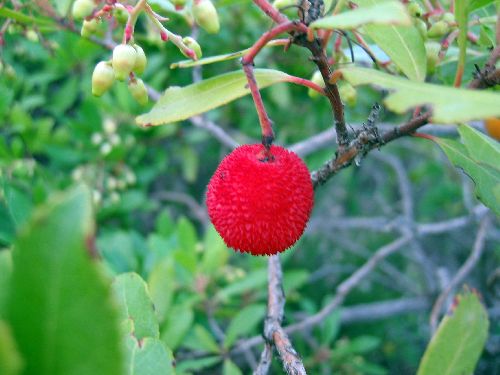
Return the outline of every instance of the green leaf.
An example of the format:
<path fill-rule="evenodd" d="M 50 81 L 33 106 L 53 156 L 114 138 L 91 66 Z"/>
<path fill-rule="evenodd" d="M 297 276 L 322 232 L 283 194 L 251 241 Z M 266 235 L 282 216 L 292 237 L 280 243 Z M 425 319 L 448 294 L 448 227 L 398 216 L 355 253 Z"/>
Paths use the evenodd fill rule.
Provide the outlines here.
<path fill-rule="evenodd" d="M 137 123 L 144 126 L 166 124 L 183 120 L 210 110 L 223 105 L 231 101 L 246 95 L 250 93 L 247 83 L 246 77 L 243 71 L 234 71 L 205 80 L 182 88 L 178 87 L 172 87 L 167 89 L 165 93 L 149 112 L 136 118 Z M 288 80 L 289 75 L 279 71 L 267 69 L 255 69 L 254 72 L 259 88 L 264 88 L 279 82 L 284 82 Z"/>
<path fill-rule="evenodd" d="M 225 61 L 236 59 L 241 57 L 251 49 L 249 48 L 243 50 L 231 53 L 208 57 L 197 60 L 183 60 L 176 63 L 172 63 L 170 66 L 171 69 L 180 68 L 185 68 L 215 63 Z M 272 40 L 263 47 L 283 46 L 281 42 L 274 40 Z"/>
<path fill-rule="evenodd" d="M 404 5 L 398 2 L 391 1 L 389 2 L 383 2 L 358 8 L 334 15 L 325 17 L 311 23 L 310 28 L 351 30 L 367 24 L 400 25 L 411 26 L 411 20 Z"/>
<path fill-rule="evenodd" d="M 196 325 L 194 328 L 194 336 L 199 344 L 201 349 L 213 353 L 217 353 L 220 351 L 219 346 L 209 331 L 201 325 Z"/>
<path fill-rule="evenodd" d="M 475 192 L 478 198 L 498 215 L 500 215 L 500 202 L 495 193 L 500 187 L 500 169 L 498 165 L 498 160 L 500 160 L 500 147 L 497 142 L 467 126 L 463 125 L 458 128 L 464 144 L 451 140 L 435 137 L 433 139 L 443 150 L 454 165 L 462 169 L 475 182 Z"/>
<path fill-rule="evenodd" d="M 426 52 L 424 42 L 418 30 L 413 26 L 375 25 L 367 25 L 363 27 L 364 32 L 387 54 L 398 68 L 410 79 L 416 81 L 424 81 L 426 76 L 427 64 Z M 379 0 L 357 0 L 356 3 L 362 8 L 373 6 L 382 2 Z"/>
<path fill-rule="evenodd" d="M 202 260 L 201 265 L 201 271 L 207 275 L 214 276 L 216 272 L 220 270 L 227 262 L 229 258 L 230 253 L 227 248 L 223 240 L 213 226 L 214 225 L 210 225 L 206 231 L 204 241 L 204 251 Z"/>
<path fill-rule="evenodd" d="M 55 22 L 50 18 L 36 17 L 31 17 L 15 10 L 4 7 L 0 8 L 0 17 L 7 18 L 11 19 L 20 23 L 26 24 L 31 26 L 35 25 L 42 26 L 55 26 Z"/>
<path fill-rule="evenodd" d="M 469 6 L 469 11 L 471 12 L 476 10 L 480 8 L 495 2 L 495 0 L 469 0 L 470 5 Z"/>
<path fill-rule="evenodd" d="M 455 5 L 455 18 L 457 22 L 459 30 L 457 41 L 459 48 L 459 53 L 457 70 L 460 70 L 461 74 L 463 74 L 466 58 L 467 39 L 468 25 L 468 18 L 470 7 L 470 0 L 463 0 L 461 1 L 457 1 Z"/>
<path fill-rule="evenodd" d="M 246 307 L 237 313 L 235 317 L 232 320 L 227 329 L 226 334 L 224 341 L 224 347 L 229 348 L 236 340 L 240 336 L 246 335 L 250 333 L 254 330 L 258 323 L 262 322 L 265 315 L 266 308 L 264 305 L 256 304 Z"/>
<path fill-rule="evenodd" d="M 238 295 L 248 291 L 254 289 L 262 288 L 267 282 L 267 271 L 264 269 L 258 269 L 253 271 L 240 280 L 232 283 L 224 288 L 218 291 L 215 297 L 218 300 L 222 301 L 226 301 L 234 295 Z"/>
<path fill-rule="evenodd" d="M 143 279 L 137 273 L 126 273 L 120 275 L 115 278 L 113 285 L 117 298 L 121 305 L 121 314 L 120 318 L 125 321 L 130 319 L 133 323 L 134 335 L 138 340 L 147 337 L 159 338 L 159 328 L 152 301 L 148 291 L 147 286 Z"/>
<path fill-rule="evenodd" d="M 11 331 L 9 327 L 5 321 L 0 320 L 0 374 L 5 375 L 13 375 L 20 374 L 23 366 L 23 362 L 21 357 L 18 351 L 13 337 Z"/>
<path fill-rule="evenodd" d="M 231 360 L 227 359 L 224 361 L 223 368 L 223 375 L 242 375 L 242 373 L 241 371 Z"/>
<path fill-rule="evenodd" d="M 5 318 L 5 305 L 7 301 L 11 275 L 12 273 L 12 259 L 10 250 L 2 250 L 0 253 L 0 318 Z"/>
<path fill-rule="evenodd" d="M 351 67 L 349 68 L 341 69 L 344 78 L 353 85 L 373 84 L 394 91 L 385 98 L 384 103 L 390 110 L 401 114 L 417 106 L 432 105 L 432 121 L 439 123 L 454 123 L 465 122 L 476 119 L 500 116 L 500 94 L 491 92 L 477 91 L 447 87 L 431 84 L 414 82 L 371 69 Z"/>
<path fill-rule="evenodd" d="M 174 292 L 175 286 L 175 269 L 174 262 L 172 257 L 168 257 L 155 265 L 148 278 L 148 285 L 151 297 L 155 307 L 155 311 L 159 322 L 161 323 L 165 320 L 167 311 L 170 307 Z"/>
<path fill-rule="evenodd" d="M 420 364 L 417 375 L 433 375 L 437 374 L 444 375 L 467 374 L 472 374 L 479 358 L 483 350 L 487 337 L 489 324 L 487 313 L 484 307 L 475 293 L 467 291 L 457 296 L 456 305 L 451 312 L 442 319 L 437 331 L 432 338 L 425 352 Z"/>
<path fill-rule="evenodd" d="M 142 340 L 140 346 L 135 338 L 129 336 L 129 343 L 127 343 L 130 358 L 128 364 L 127 375 L 168 375 L 175 374 L 173 363 L 174 360 L 171 351 L 167 349 L 161 340 L 149 337 Z"/>
<path fill-rule="evenodd" d="M 26 223 L 31 213 L 33 204 L 30 197 L 26 193 L 19 189 L 11 185 L 5 185 L 3 192 L 6 204 L 12 220 L 15 225 L 17 231 Z"/>
<path fill-rule="evenodd" d="M 86 243 L 92 237 L 93 228 L 91 202 L 91 195 L 87 188 L 80 186 L 60 196 L 56 196 L 45 205 L 36 211 L 28 224 L 20 234 L 14 249 L 11 291 L 8 303 L 8 319 L 19 348 L 26 362 L 25 373 L 41 375 L 122 374 L 122 356 L 118 318 L 112 296 L 110 283 L 104 279 L 96 262 L 91 257 Z"/>
<path fill-rule="evenodd" d="M 181 372 L 186 371 L 196 371 L 201 370 L 205 368 L 213 366 L 218 363 L 222 360 L 220 356 L 209 356 L 211 357 L 206 357 L 198 359 L 188 360 L 180 362 L 176 367 L 177 371 Z"/>
<path fill-rule="evenodd" d="M 183 305 L 177 305 L 172 308 L 169 313 L 166 321 L 161 331 L 161 339 L 168 347 L 174 350 L 179 346 L 192 324 L 194 319 L 192 308 L 188 303 Z"/>

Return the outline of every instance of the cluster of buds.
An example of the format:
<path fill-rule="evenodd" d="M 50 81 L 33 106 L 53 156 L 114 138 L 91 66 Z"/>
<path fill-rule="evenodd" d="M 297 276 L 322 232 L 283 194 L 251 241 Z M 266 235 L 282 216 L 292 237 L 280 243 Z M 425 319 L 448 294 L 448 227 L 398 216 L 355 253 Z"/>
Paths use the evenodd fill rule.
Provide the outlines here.
<path fill-rule="evenodd" d="M 134 74 L 142 74 L 146 68 L 147 62 L 146 56 L 142 48 L 138 45 L 120 44 L 115 47 L 113 51 L 112 61 L 101 61 L 95 66 L 92 77 L 92 93 L 96 96 L 101 96 L 112 86 L 115 80 L 123 81 L 129 79 L 128 87 L 130 92 L 139 104 L 144 105 L 148 103 L 148 95 L 147 90 L 143 81 Z"/>
<path fill-rule="evenodd" d="M 219 33 L 220 26 L 217 12 L 213 4 L 210 0 L 194 0 L 192 7 L 192 12 L 195 22 L 203 29 L 209 33 L 214 34 Z"/>
<path fill-rule="evenodd" d="M 456 27 L 456 21 L 453 13 L 441 11 L 435 14 L 425 14 L 420 4 L 415 1 L 408 2 L 408 12 L 413 18 L 415 27 L 418 29 L 424 40 L 428 38 L 440 38 L 449 33 L 452 29 Z"/>

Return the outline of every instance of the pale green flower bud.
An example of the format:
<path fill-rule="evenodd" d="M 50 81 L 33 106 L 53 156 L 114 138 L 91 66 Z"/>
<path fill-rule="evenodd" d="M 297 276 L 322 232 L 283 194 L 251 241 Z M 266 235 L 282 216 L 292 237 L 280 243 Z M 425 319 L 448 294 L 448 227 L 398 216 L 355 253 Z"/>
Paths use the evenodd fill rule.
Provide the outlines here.
<path fill-rule="evenodd" d="M 315 71 L 312 76 L 310 80 L 314 83 L 324 88 L 325 84 L 322 76 L 320 71 Z M 308 94 L 310 98 L 315 99 L 319 97 L 320 97 L 320 93 L 319 93 L 315 90 L 311 88 L 308 89 Z"/>
<path fill-rule="evenodd" d="M 200 46 L 196 40 L 191 37 L 186 37 L 184 38 L 183 39 L 183 43 L 189 48 L 194 51 L 197 58 L 198 59 L 200 59 L 202 56 L 202 51 Z M 190 57 L 185 54 L 183 53 L 186 57 Z"/>
<path fill-rule="evenodd" d="M 99 25 L 97 19 L 93 19 L 89 21 L 85 20 L 84 19 L 81 31 L 81 36 L 87 38 L 94 34 L 98 29 Z"/>
<path fill-rule="evenodd" d="M 136 49 L 137 54 L 134 67 L 133 70 L 136 74 L 141 75 L 144 71 L 146 67 L 147 63 L 147 58 L 145 54 L 143 49 L 137 44 L 132 45 Z"/>
<path fill-rule="evenodd" d="M 148 102 L 148 93 L 144 83 L 141 79 L 137 78 L 136 79 L 130 80 L 128 86 L 130 92 L 133 97 L 139 104 L 145 106 Z"/>
<path fill-rule="evenodd" d="M 105 93 L 112 85 L 114 81 L 115 75 L 114 70 L 108 62 L 100 61 L 95 67 L 92 76 L 92 94 L 99 97 Z"/>
<path fill-rule="evenodd" d="M 120 44 L 115 47 L 113 51 L 112 64 L 117 79 L 122 81 L 126 79 L 132 71 L 136 63 L 137 56 L 137 52 L 135 48 L 130 45 Z"/>
<path fill-rule="evenodd" d="M 196 23 L 202 28 L 209 33 L 213 34 L 218 33 L 220 28 L 218 16 L 217 12 L 213 4 L 210 0 L 201 0 L 198 2 L 195 1 L 192 7 L 192 12 Z"/>
<path fill-rule="evenodd" d="M 428 31 L 428 37 L 432 38 L 436 38 L 444 36 L 449 30 L 449 25 L 444 21 L 438 21 L 432 25 Z"/>
<path fill-rule="evenodd" d="M 74 19 L 79 20 L 83 19 L 91 15 L 95 7 L 95 3 L 91 0 L 77 0 L 73 3 L 72 10 L 72 15 Z"/>

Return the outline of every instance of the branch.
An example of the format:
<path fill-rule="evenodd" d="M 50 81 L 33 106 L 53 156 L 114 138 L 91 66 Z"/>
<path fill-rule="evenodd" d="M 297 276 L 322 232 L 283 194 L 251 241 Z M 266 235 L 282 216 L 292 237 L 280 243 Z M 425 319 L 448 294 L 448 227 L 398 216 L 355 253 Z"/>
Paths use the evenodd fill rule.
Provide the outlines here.
<path fill-rule="evenodd" d="M 269 256 L 268 265 L 268 314 L 265 320 L 264 327 L 264 337 L 267 343 L 261 356 L 261 359 L 257 369 L 256 374 L 266 374 L 269 368 L 271 352 L 270 346 L 274 345 L 283 364 L 285 372 L 290 375 L 297 375 L 306 374 L 302 361 L 292 345 L 287 335 L 281 325 L 284 314 L 285 297 L 282 282 L 283 277 L 279 255 Z"/>
<path fill-rule="evenodd" d="M 481 221 L 472 250 L 468 258 L 460 268 L 447 286 L 438 297 L 432 309 L 430 317 L 430 324 L 432 332 L 436 331 L 438 323 L 438 318 L 449 295 L 457 286 L 463 282 L 463 281 L 476 265 L 483 252 L 485 243 L 487 230 L 490 224 L 490 216 L 485 216 Z"/>
<path fill-rule="evenodd" d="M 381 138 L 375 132 L 365 131 L 361 131 L 357 137 L 351 141 L 348 147 L 344 149 L 339 148 L 334 158 L 325 163 L 320 169 L 311 173 L 311 177 L 314 187 L 324 184 L 330 178 L 342 169 L 351 165 L 354 161 L 358 161 L 374 148 L 379 148 L 383 145 L 403 136 L 409 135 L 419 128 L 427 123 L 430 117 L 430 113 L 416 117 L 403 125 L 385 133 Z"/>

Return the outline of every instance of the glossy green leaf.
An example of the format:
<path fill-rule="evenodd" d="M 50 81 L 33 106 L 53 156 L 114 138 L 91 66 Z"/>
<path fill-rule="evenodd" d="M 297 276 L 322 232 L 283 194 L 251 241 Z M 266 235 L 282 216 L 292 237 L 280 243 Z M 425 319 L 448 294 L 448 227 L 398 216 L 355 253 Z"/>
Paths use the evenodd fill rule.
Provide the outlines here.
<path fill-rule="evenodd" d="M 91 196 L 88 189 L 80 186 L 62 195 L 56 196 L 36 212 L 20 234 L 13 252 L 13 268 L 10 298 L 8 302 L 8 318 L 16 341 L 25 361 L 25 374 L 50 375 L 72 375 L 104 373 L 108 375 L 122 375 L 122 356 L 118 316 L 112 296 L 111 285 L 102 275 L 96 261 L 91 258 L 87 242 L 93 231 Z"/>
<path fill-rule="evenodd" d="M 262 322 L 264 318 L 266 310 L 266 306 L 259 304 L 254 304 L 256 305 L 251 305 L 244 308 L 237 313 L 232 320 L 227 329 L 226 334 L 224 341 L 224 347 L 228 348 L 236 341 L 239 336 L 243 336 L 248 334 L 252 332 L 260 322 Z"/>
<path fill-rule="evenodd" d="M 5 375 L 15 375 L 20 374 L 23 366 L 23 362 L 21 357 L 18 351 L 11 331 L 9 327 L 5 321 L 0 320 L 0 374 Z"/>
<path fill-rule="evenodd" d="M 147 337 L 159 338 L 159 328 L 153 305 L 145 282 L 137 273 L 125 273 L 116 277 L 113 283 L 113 287 L 121 306 L 121 321 L 130 319 L 133 323 L 133 334 L 138 340 Z"/>
<path fill-rule="evenodd" d="M 137 123 L 144 126 L 166 124 L 187 119 L 188 118 L 205 112 L 225 104 L 250 93 L 247 83 L 246 77 L 243 71 L 234 71 L 205 80 L 185 87 L 170 87 L 149 112 L 136 118 Z M 289 76 L 285 73 L 279 71 L 267 69 L 255 69 L 254 72 L 259 88 L 264 88 L 276 83 L 287 81 Z"/>
<path fill-rule="evenodd" d="M 500 168 L 498 162 L 500 159 L 500 147 L 497 142 L 468 126 L 463 125 L 458 128 L 464 144 L 456 141 L 437 137 L 433 138 L 443 150 L 454 165 L 462 169 L 475 183 L 475 192 L 478 198 L 498 215 L 500 215 L 500 202 L 496 192 L 500 187 Z"/>
<path fill-rule="evenodd" d="M 130 357 L 127 366 L 128 364 L 126 375 L 170 375 L 175 374 L 173 363 L 174 360 L 171 351 L 165 347 L 164 343 L 159 339 L 148 337 L 143 339 L 140 344 L 135 338 L 129 336 L 127 344 L 128 353 Z"/>
<path fill-rule="evenodd" d="M 198 359 L 186 360 L 179 363 L 176 367 L 177 371 L 181 372 L 186 371 L 198 371 L 203 369 L 209 367 L 213 366 L 218 363 L 222 360 L 220 356 L 211 356 Z"/>
<path fill-rule="evenodd" d="M 241 371 L 231 360 L 227 359 L 224 362 L 223 366 L 223 370 L 222 374 L 225 375 L 243 375 L 243 373 Z"/>
<path fill-rule="evenodd" d="M 447 375 L 472 374 L 484 347 L 487 338 L 489 322 L 486 310 L 475 293 L 468 291 L 457 296 L 456 305 L 449 314 L 442 319 L 437 331 L 432 338 L 425 352 L 420 364 L 417 375 Z"/>
<path fill-rule="evenodd" d="M 432 109 L 432 121 L 439 123 L 454 123 L 465 122 L 476 119 L 500 116 L 500 94 L 492 92 L 478 91 L 448 87 L 431 84 L 415 82 L 371 69 L 352 67 L 341 69 L 344 78 L 353 85 L 373 84 L 392 91 L 384 100 L 385 105 L 391 110 L 397 113 L 404 113 L 417 106 L 431 105 Z"/>
<path fill-rule="evenodd" d="M 390 1 L 386 2 L 376 3 L 340 13 L 335 15 L 322 18 L 314 22 L 309 26 L 312 28 L 350 30 L 362 26 L 370 24 L 381 25 L 411 25 L 411 20 L 404 5 L 399 2 Z"/>
<path fill-rule="evenodd" d="M 370 37 L 391 59 L 398 68 L 410 79 L 416 81 L 425 81 L 427 66 L 427 60 L 424 42 L 418 30 L 413 26 L 375 25 L 367 25 L 363 27 L 364 33 Z M 370 7 L 381 3 L 381 0 L 357 0 L 356 2 L 361 8 Z"/>
<path fill-rule="evenodd" d="M 190 329 L 194 319 L 192 308 L 188 303 L 183 305 L 177 305 L 170 309 L 166 322 L 163 325 L 161 331 L 161 339 L 168 347 L 174 350 L 179 346 L 189 329 Z"/>

